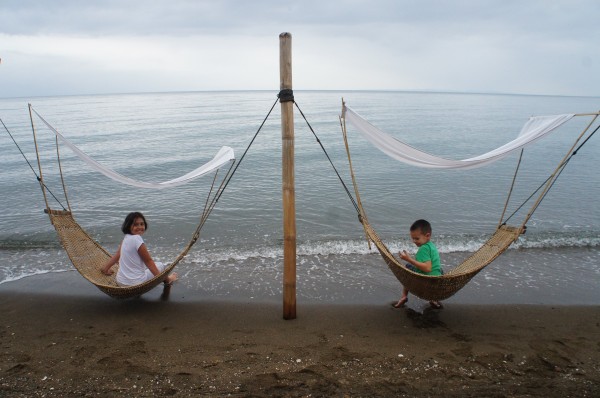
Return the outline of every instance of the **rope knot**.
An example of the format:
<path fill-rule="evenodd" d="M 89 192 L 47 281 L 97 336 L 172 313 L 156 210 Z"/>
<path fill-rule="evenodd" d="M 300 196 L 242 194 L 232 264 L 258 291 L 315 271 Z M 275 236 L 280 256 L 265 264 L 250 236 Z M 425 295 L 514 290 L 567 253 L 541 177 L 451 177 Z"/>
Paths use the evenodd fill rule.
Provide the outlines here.
<path fill-rule="evenodd" d="M 294 102 L 294 98 L 293 91 L 292 89 L 283 89 L 278 93 L 278 97 L 280 100 L 280 102 Z"/>

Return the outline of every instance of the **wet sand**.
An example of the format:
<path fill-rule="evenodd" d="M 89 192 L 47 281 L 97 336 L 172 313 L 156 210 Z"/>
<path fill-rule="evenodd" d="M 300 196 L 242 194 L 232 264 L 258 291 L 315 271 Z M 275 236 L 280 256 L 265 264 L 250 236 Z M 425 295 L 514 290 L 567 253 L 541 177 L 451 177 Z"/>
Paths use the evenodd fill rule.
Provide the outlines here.
<path fill-rule="evenodd" d="M 75 281 L 76 275 L 38 276 L 0 285 L 0 338 L 0 397 L 131 396 L 192 396 L 291 397 L 316 396 L 383 397 L 436 397 L 589 397 L 600 396 L 600 306 L 465 305 L 448 303 L 443 310 L 426 310 L 421 313 L 410 308 L 394 309 L 387 302 L 379 305 L 298 304 L 296 320 L 283 320 L 281 303 L 246 301 L 212 301 L 174 285 L 167 300 L 161 300 L 160 288 L 141 298 L 121 301 L 105 296 L 90 285 Z"/>

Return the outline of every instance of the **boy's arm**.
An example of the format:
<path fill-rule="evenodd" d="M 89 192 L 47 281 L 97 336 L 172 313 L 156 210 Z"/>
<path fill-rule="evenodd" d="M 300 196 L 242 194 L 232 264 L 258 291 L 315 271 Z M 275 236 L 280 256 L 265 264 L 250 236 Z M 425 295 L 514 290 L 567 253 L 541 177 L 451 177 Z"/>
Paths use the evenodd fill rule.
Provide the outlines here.
<path fill-rule="evenodd" d="M 432 261 L 430 260 L 424 262 L 420 262 L 413 258 L 405 251 L 401 252 L 400 253 L 400 257 L 404 260 L 408 262 L 412 265 L 419 269 L 420 271 L 428 273 L 432 271 Z"/>

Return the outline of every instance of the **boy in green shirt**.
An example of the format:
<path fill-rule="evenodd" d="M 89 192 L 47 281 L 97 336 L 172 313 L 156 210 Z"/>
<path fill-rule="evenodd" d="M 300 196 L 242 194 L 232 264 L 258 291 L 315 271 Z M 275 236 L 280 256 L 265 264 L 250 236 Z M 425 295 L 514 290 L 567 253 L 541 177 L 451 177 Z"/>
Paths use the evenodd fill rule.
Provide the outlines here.
<path fill-rule="evenodd" d="M 439 253 L 436 247 L 431 240 L 432 229 L 430 223 L 425 220 L 421 219 L 414 222 L 410 228 L 410 235 L 413 242 L 419 249 L 413 259 L 405 250 L 399 253 L 400 258 L 407 262 L 406 267 L 412 271 L 427 275 L 438 276 L 442 275 L 441 263 Z M 397 308 L 403 307 L 408 301 L 408 289 L 404 286 L 402 296 L 393 306 Z M 430 301 L 430 307 L 437 309 L 442 309 L 442 304 L 437 301 Z"/>

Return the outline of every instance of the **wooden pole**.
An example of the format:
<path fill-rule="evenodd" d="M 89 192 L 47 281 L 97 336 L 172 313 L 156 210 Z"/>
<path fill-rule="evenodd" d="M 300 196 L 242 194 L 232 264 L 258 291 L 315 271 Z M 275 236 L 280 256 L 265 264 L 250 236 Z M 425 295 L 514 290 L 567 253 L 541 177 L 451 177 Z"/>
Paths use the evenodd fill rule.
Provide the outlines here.
<path fill-rule="evenodd" d="M 283 317 L 287 320 L 296 318 L 296 235 L 295 202 L 294 161 L 294 133 L 293 102 L 292 79 L 291 34 L 285 32 L 280 34 L 280 92 L 282 135 L 282 187 L 284 243 L 283 249 L 284 259 L 283 282 Z"/>

